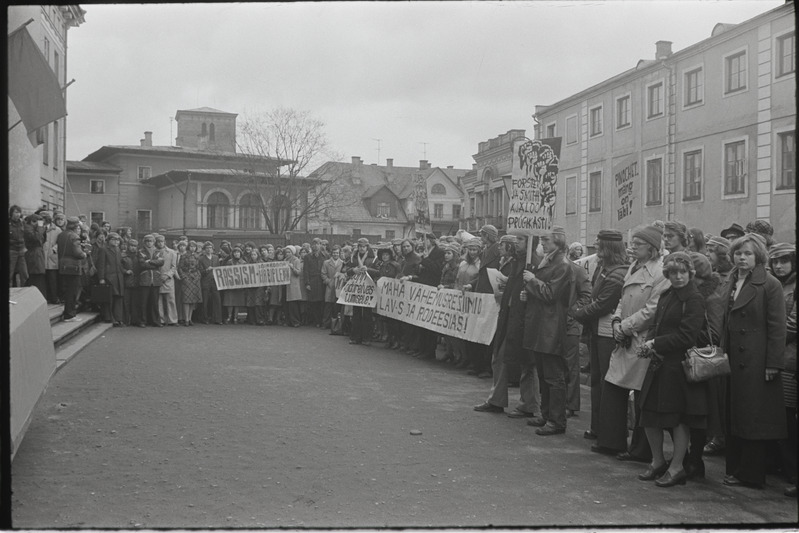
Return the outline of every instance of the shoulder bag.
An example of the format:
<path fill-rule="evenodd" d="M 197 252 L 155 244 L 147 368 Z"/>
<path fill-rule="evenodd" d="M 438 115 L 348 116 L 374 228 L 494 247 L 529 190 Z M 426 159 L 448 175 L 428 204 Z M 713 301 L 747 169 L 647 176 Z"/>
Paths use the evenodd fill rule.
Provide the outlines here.
<path fill-rule="evenodd" d="M 688 382 L 695 383 L 706 381 L 714 377 L 730 375 L 731 371 L 727 354 L 718 346 L 713 345 L 711 333 L 706 314 L 705 317 L 705 322 L 708 328 L 708 335 L 711 345 L 703 348 L 693 347 L 687 350 L 683 365 L 684 371 Z"/>

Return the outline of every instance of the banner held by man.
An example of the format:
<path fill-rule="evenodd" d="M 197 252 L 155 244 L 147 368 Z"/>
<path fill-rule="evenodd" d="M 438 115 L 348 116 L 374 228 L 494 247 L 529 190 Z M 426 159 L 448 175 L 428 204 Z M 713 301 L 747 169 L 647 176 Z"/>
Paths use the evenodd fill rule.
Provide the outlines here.
<path fill-rule="evenodd" d="M 510 201 L 506 227 L 508 231 L 521 231 L 534 235 L 546 234 L 552 227 L 557 196 L 557 185 L 561 137 L 548 139 L 536 140 L 521 138 L 514 141 L 512 153 L 512 167 Z"/>

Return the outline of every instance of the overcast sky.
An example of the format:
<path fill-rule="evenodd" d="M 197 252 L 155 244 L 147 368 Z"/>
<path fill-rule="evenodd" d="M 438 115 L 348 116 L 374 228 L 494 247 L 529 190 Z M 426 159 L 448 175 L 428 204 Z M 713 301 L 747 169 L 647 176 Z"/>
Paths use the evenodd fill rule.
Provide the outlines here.
<path fill-rule="evenodd" d="M 708 37 L 717 22 L 738 23 L 783 4 L 783 0 L 626 1 L 442 2 L 416 2 L 118 5 L 84 5 L 86 23 L 68 32 L 68 78 L 77 80 L 68 90 L 67 159 L 79 160 L 104 145 L 136 145 L 146 131 L 152 131 L 154 145 L 170 145 L 177 133 L 174 125 L 170 135 L 170 120 L 177 110 L 208 106 L 241 116 L 281 106 L 307 110 L 325 122 L 329 143 L 346 160 L 357 154 L 367 163 L 378 163 L 377 139 L 381 139 L 380 164 L 393 157 L 396 166 L 415 166 L 425 155 L 433 166 L 471 168 L 478 143 L 514 128 L 526 129 L 532 137 L 534 107 L 557 101 L 630 68 L 641 59 L 654 59 L 656 40 L 671 40 L 675 52 Z"/>

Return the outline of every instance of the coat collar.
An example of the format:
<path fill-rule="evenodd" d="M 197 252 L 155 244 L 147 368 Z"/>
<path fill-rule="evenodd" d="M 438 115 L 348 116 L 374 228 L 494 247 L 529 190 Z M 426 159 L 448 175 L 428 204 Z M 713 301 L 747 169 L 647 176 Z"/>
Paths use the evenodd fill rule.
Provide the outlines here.
<path fill-rule="evenodd" d="M 748 283 L 755 285 L 761 285 L 765 283 L 766 277 L 766 271 L 764 265 L 756 265 L 749 275 Z M 734 281 L 737 280 L 738 274 L 738 268 L 736 267 L 731 271 L 730 279 Z"/>

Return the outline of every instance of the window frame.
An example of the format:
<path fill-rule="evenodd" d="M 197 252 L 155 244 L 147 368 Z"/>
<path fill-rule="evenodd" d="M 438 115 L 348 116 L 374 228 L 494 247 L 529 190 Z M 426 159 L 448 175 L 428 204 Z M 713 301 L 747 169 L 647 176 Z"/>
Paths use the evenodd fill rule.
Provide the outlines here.
<path fill-rule="evenodd" d="M 456 204 L 452 204 L 452 214 L 453 220 L 457 220 L 461 219 L 462 211 L 461 205 Z"/>
<path fill-rule="evenodd" d="M 721 199 L 734 199 L 747 198 L 749 194 L 749 179 L 751 176 L 749 166 L 751 162 L 749 155 L 749 140 L 748 136 L 741 136 L 722 140 L 721 145 Z M 745 172 L 743 180 L 743 192 L 726 193 L 727 175 L 727 149 L 728 145 L 738 144 L 743 142 L 744 150 Z"/>
<path fill-rule="evenodd" d="M 565 126 L 566 142 L 566 146 L 577 144 L 580 142 L 579 121 L 578 116 L 576 113 L 566 117 L 565 120 L 566 128 Z M 569 121 L 573 119 L 575 122 L 575 140 L 569 142 Z"/>
<path fill-rule="evenodd" d="M 105 215 L 105 211 L 90 211 L 89 215 L 89 219 L 88 221 L 90 225 L 95 222 L 102 227 L 102 222 L 106 221 Z M 100 217 L 95 217 L 95 215 L 100 215 Z M 99 220 L 95 219 L 99 218 Z"/>
<path fill-rule="evenodd" d="M 444 204 L 442 203 L 434 203 L 433 206 L 434 207 L 433 214 L 433 218 L 435 219 L 439 219 L 439 220 L 444 218 Z"/>
<path fill-rule="evenodd" d="M 138 166 L 137 167 L 137 177 L 138 181 L 142 181 L 151 177 L 152 177 L 152 167 L 150 166 L 140 165 Z M 144 169 L 148 169 L 148 174 L 146 177 L 142 177 L 142 170 Z"/>
<path fill-rule="evenodd" d="M 547 138 L 552 138 L 557 137 L 557 121 L 553 121 L 545 125 L 545 133 L 544 138 L 549 139 Z M 552 128 L 552 132 L 550 135 L 550 133 L 549 129 Z"/>
<path fill-rule="evenodd" d="M 222 189 L 217 188 L 208 191 L 205 195 L 203 203 L 204 209 L 204 216 L 202 221 L 204 229 L 236 229 L 235 220 L 231 223 L 231 214 L 234 210 L 236 205 L 233 198 L 231 198 L 228 192 Z M 215 224 L 211 224 L 211 212 L 210 205 L 218 206 L 217 205 L 226 207 L 223 225 L 219 226 Z M 216 193 L 220 194 L 227 200 L 227 204 L 210 204 L 209 200 Z M 214 221 L 220 218 L 214 211 Z"/>
<path fill-rule="evenodd" d="M 396 238 L 396 230 L 392 230 L 386 229 L 385 232 L 385 239 L 388 240 L 392 240 Z"/>
<path fill-rule="evenodd" d="M 152 231 L 153 224 L 152 223 L 152 209 L 136 209 L 136 223 L 137 229 L 141 232 L 148 232 Z M 149 228 L 143 228 L 139 227 L 140 213 L 148 213 L 149 224 Z"/>
<path fill-rule="evenodd" d="M 644 194 L 644 207 L 653 207 L 662 206 L 664 203 L 664 193 L 663 195 L 664 187 L 664 154 L 654 154 L 644 158 L 644 187 L 645 185 Z M 660 170 L 659 201 L 656 203 L 650 203 L 649 193 L 650 187 L 649 162 L 656 160 L 660 160 Z"/>
<path fill-rule="evenodd" d="M 576 174 L 564 177 L 565 189 L 565 200 L 564 204 L 565 212 L 565 216 L 575 216 L 579 214 L 579 198 L 578 177 Z M 569 186 L 572 182 L 574 186 L 574 210 L 570 212 L 569 209 Z"/>
<path fill-rule="evenodd" d="M 390 204 L 387 202 L 378 202 L 375 207 L 376 217 L 383 218 L 383 217 L 388 218 L 390 215 Z M 385 211 L 385 214 L 382 212 Z"/>
<path fill-rule="evenodd" d="M 431 186 L 431 190 L 430 194 L 433 195 L 446 195 L 446 188 L 443 184 L 439 183 L 436 183 Z M 439 191 L 436 190 L 436 188 L 439 188 Z"/>
<path fill-rule="evenodd" d="M 236 229 L 249 230 L 261 230 L 265 228 L 261 220 L 263 213 L 263 200 L 260 195 L 254 192 L 248 192 L 246 191 L 241 194 L 236 203 L 236 210 L 239 217 L 234 226 Z M 242 200 L 251 198 L 251 196 L 259 200 L 255 203 L 242 204 Z M 254 222 L 254 226 L 249 224 Z"/>
<path fill-rule="evenodd" d="M 603 169 L 588 172 L 588 213 L 602 213 L 602 181 Z M 592 176 L 599 175 L 599 180 L 597 188 L 598 192 L 598 200 L 594 208 L 593 197 Z"/>
<path fill-rule="evenodd" d="M 681 191 L 680 198 L 682 203 L 699 203 L 704 201 L 704 184 L 705 186 L 704 164 L 705 160 L 704 155 L 704 145 L 687 148 L 681 151 L 680 164 L 680 168 L 681 172 L 680 177 L 680 183 Z M 701 161 L 699 167 L 700 180 L 699 191 L 699 197 L 686 198 L 686 164 L 686 156 L 698 152 L 701 156 Z"/>
<path fill-rule="evenodd" d="M 793 158 L 794 164 L 794 188 L 788 188 L 778 187 L 781 178 L 782 164 L 782 151 L 781 136 L 788 134 L 792 134 L 794 138 L 794 155 L 796 150 L 796 130 L 795 126 L 787 126 L 789 127 L 774 129 L 774 145 L 776 148 L 773 152 L 775 158 L 773 167 L 778 171 L 774 173 L 775 178 L 772 181 L 772 190 L 773 194 L 796 194 L 796 157 Z"/>
<path fill-rule="evenodd" d="M 645 100 L 644 98 L 646 109 L 646 121 L 656 120 L 664 117 L 666 105 L 665 98 L 665 82 L 664 78 L 661 78 L 645 85 Z M 656 114 L 651 114 L 651 108 L 652 104 L 651 95 L 651 88 L 658 86 L 660 86 L 660 91 L 661 95 L 660 102 L 660 112 Z"/>
<path fill-rule="evenodd" d="M 773 56 L 773 65 L 774 81 L 781 81 L 787 79 L 795 78 L 796 69 L 795 68 L 796 46 L 796 40 L 795 29 L 790 29 L 777 34 L 775 34 L 772 49 L 774 51 Z M 781 47 L 784 40 L 790 36 L 790 34 L 793 34 L 794 47 L 793 49 L 794 61 L 794 70 L 780 74 L 779 72 L 782 65 L 782 60 Z"/>
<path fill-rule="evenodd" d="M 750 71 L 748 61 L 749 63 L 748 45 L 733 50 L 722 56 L 722 97 L 725 98 L 745 93 L 749 91 L 749 79 Z M 743 56 L 744 60 L 743 64 L 746 66 L 746 74 L 744 78 L 745 86 L 732 90 L 728 89 L 729 76 L 728 69 L 728 63 L 730 59 L 739 56 Z"/>
<path fill-rule="evenodd" d="M 615 127 L 616 131 L 624 130 L 632 127 L 632 120 L 631 91 L 623 94 L 616 97 L 615 102 Z M 627 105 L 627 121 L 624 125 L 619 123 L 619 110 L 620 112 L 619 102 L 624 99 L 626 99 Z"/>
<path fill-rule="evenodd" d="M 90 179 L 90 184 L 89 190 L 90 194 L 101 194 L 99 195 L 105 194 L 105 179 Z M 97 192 L 96 193 L 93 189 L 93 185 L 96 183 L 100 183 L 102 184 L 101 191 Z"/>
<path fill-rule="evenodd" d="M 588 111 L 589 121 L 589 139 L 597 138 L 602 136 L 604 132 L 604 113 L 603 104 L 599 104 L 589 107 Z M 599 119 L 599 132 L 594 133 L 594 112 L 599 110 L 597 115 Z"/>
<path fill-rule="evenodd" d="M 705 82 L 704 63 L 689 66 L 682 70 L 682 109 L 692 109 L 698 107 L 703 106 L 705 102 Z M 700 88 L 697 92 L 700 93 L 699 99 L 693 102 L 689 102 L 688 95 L 689 87 L 688 80 L 688 76 L 699 71 L 702 81 Z"/>

